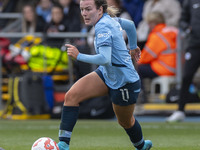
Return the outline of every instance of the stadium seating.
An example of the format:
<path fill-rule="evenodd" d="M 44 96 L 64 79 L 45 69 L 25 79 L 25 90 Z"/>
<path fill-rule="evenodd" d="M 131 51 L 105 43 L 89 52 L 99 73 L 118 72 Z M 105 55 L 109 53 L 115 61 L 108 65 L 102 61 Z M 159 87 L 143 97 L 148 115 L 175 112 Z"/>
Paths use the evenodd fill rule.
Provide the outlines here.
<path fill-rule="evenodd" d="M 150 93 L 152 95 L 157 93 L 161 94 L 165 94 L 166 95 L 169 91 L 171 86 L 172 86 L 173 84 L 174 86 L 176 81 L 175 76 L 161 76 L 157 77 L 153 79 L 152 80 L 151 84 Z"/>

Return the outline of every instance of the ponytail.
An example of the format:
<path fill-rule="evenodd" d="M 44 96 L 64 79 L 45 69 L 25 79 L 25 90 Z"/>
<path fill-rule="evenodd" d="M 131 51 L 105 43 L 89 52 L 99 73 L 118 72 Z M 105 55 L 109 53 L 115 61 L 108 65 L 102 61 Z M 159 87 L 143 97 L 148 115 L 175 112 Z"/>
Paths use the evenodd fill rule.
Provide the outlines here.
<path fill-rule="evenodd" d="M 119 13 L 119 9 L 118 9 L 114 7 L 108 7 L 107 9 L 107 13 L 112 17 L 117 17 L 115 16 Z"/>

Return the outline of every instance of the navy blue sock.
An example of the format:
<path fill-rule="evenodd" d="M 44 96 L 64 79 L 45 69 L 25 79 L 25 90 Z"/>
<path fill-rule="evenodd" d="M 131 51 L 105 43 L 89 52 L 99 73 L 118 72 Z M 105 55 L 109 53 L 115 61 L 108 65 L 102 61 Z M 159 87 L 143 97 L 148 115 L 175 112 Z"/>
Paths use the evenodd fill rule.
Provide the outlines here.
<path fill-rule="evenodd" d="M 75 107 L 71 106 L 63 106 L 62 114 L 61 116 L 61 120 L 59 134 L 59 140 L 62 141 L 67 142 L 65 143 L 69 144 L 71 137 L 72 131 L 75 125 L 78 118 L 79 111 L 79 107 L 73 106 Z"/>
<path fill-rule="evenodd" d="M 143 147 L 144 143 L 142 132 L 142 131 L 141 127 L 139 123 L 135 118 L 135 124 L 133 125 L 134 126 L 128 129 L 125 129 L 126 133 L 128 134 L 130 139 L 133 144 L 137 149 L 141 149 Z"/>

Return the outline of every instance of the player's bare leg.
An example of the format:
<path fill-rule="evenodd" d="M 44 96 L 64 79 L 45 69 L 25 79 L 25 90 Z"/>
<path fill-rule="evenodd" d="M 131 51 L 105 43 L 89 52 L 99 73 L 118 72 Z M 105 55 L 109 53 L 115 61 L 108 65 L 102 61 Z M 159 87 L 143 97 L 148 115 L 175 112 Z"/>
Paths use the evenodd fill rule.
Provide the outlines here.
<path fill-rule="evenodd" d="M 108 94 L 108 89 L 104 82 L 102 80 L 96 72 L 93 72 L 85 76 L 80 79 L 75 83 L 74 84 L 66 94 L 65 97 L 64 106 L 79 106 L 79 103 L 83 101 L 93 97 L 97 97 L 102 96 Z"/>
<path fill-rule="evenodd" d="M 79 108 L 79 103 L 90 98 L 106 95 L 108 93 L 108 89 L 104 82 L 102 80 L 97 74 L 96 72 L 93 72 L 89 74 L 78 80 L 70 89 L 66 94 L 63 108 L 62 112 L 60 128 L 59 133 L 59 138 L 60 142 L 58 144 L 60 150 L 69 150 L 69 144 L 71 137 L 72 131 L 75 125 L 78 118 Z"/>
<path fill-rule="evenodd" d="M 125 130 L 127 134 L 128 134 L 131 141 L 136 148 L 136 150 L 149 150 L 152 146 L 152 142 L 148 140 L 144 141 L 143 138 L 142 131 L 141 127 L 139 123 L 134 117 L 133 115 L 135 104 L 130 105 L 126 106 L 121 106 L 114 104 L 113 103 L 113 108 L 117 118 L 118 122 Z"/>

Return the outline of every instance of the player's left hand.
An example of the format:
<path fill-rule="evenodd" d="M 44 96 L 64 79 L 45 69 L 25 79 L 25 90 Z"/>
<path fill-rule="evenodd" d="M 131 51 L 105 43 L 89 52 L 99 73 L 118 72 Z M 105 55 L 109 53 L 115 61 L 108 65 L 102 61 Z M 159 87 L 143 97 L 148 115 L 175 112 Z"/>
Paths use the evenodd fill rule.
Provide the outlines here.
<path fill-rule="evenodd" d="M 139 47 L 137 47 L 137 48 L 129 51 L 129 52 L 131 56 L 131 58 L 135 60 L 135 62 L 138 62 L 141 56 L 141 51 Z"/>
<path fill-rule="evenodd" d="M 78 53 L 79 55 L 79 50 L 74 46 L 70 44 L 65 44 L 65 45 L 67 48 L 67 52 L 68 56 L 70 56 L 76 59 L 77 59 Z"/>

